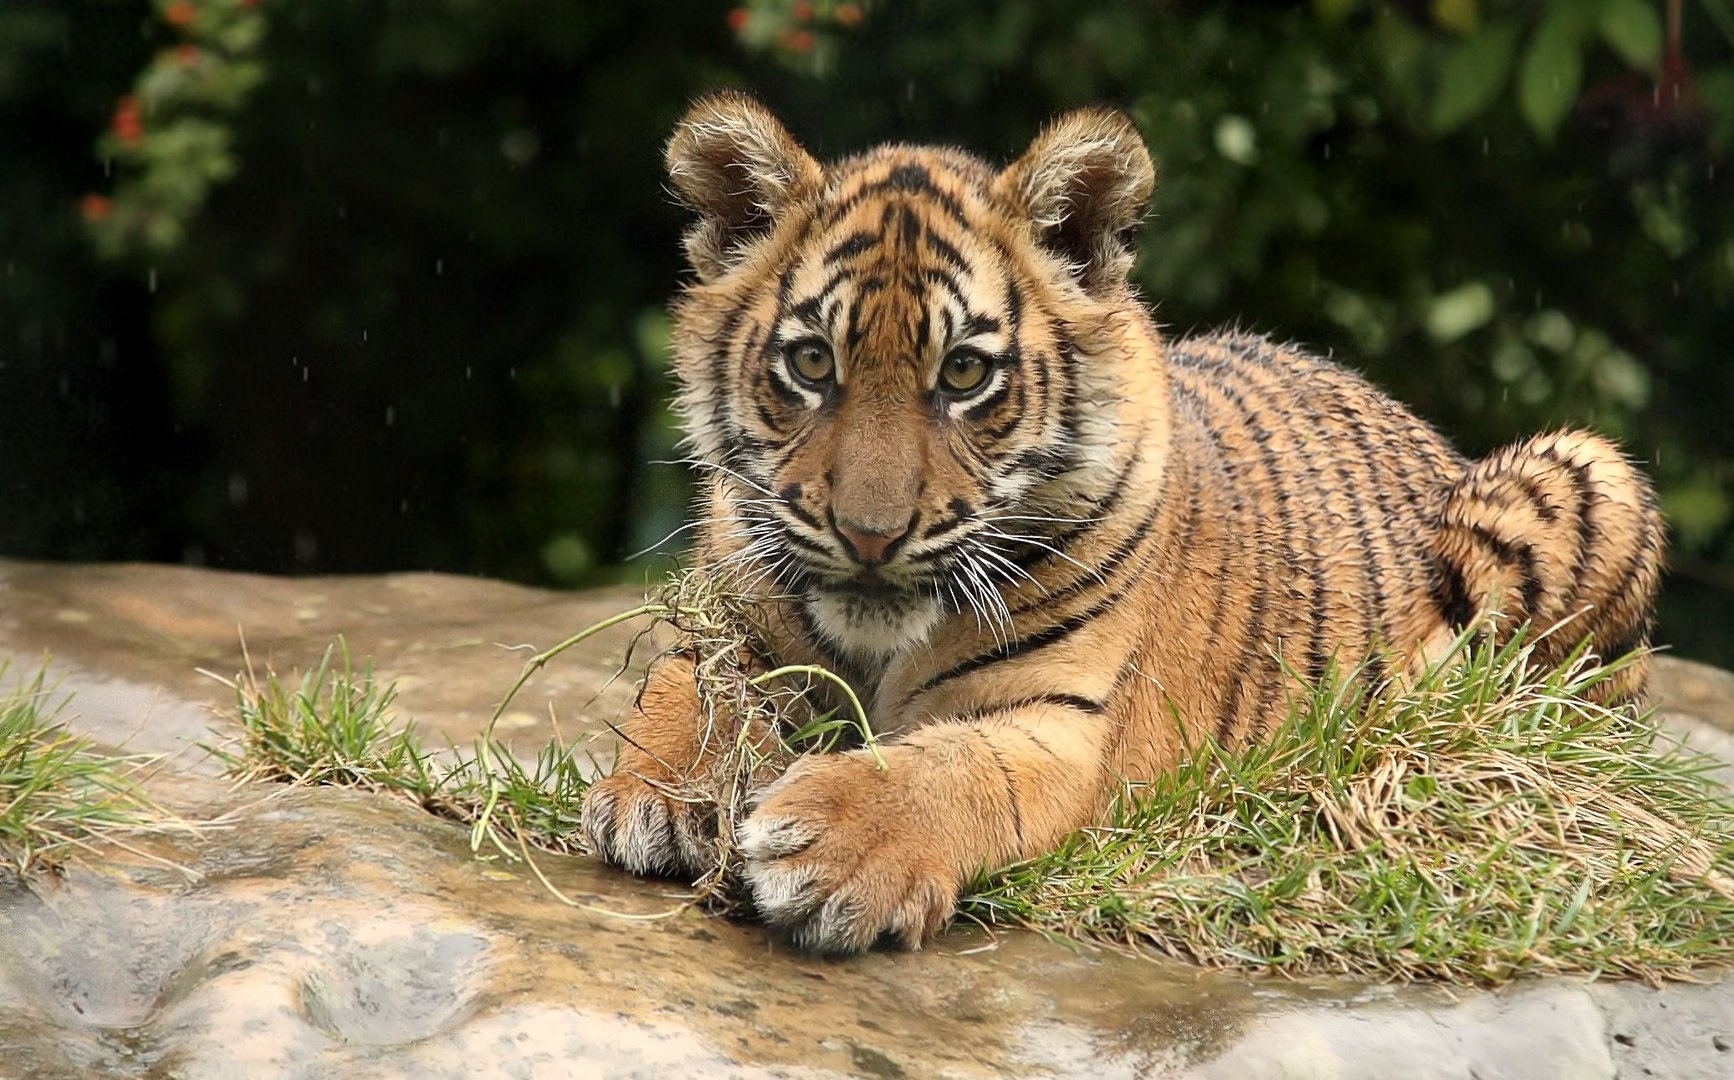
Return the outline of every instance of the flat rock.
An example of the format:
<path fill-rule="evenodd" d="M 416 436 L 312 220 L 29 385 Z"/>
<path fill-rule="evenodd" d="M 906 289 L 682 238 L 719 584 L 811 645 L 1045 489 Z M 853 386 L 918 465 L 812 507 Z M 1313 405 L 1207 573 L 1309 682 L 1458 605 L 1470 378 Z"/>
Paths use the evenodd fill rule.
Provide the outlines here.
<path fill-rule="evenodd" d="M 55 566 L 0 562 L 0 659 L 11 656 L 14 677 L 48 655 L 62 690 L 74 693 L 69 726 L 104 743 L 165 755 L 148 791 L 187 820 L 208 823 L 74 863 L 64 876 L 0 887 L 0 1077 L 630 1077 L 1577 1077 L 1734 1075 L 1734 984 L 1673 985 L 1657 990 L 1618 981 L 1532 980 L 1495 992 L 1246 977 L 1059 945 L 1030 934 L 954 929 L 925 951 L 821 961 L 787 949 L 753 926 L 695 912 L 669 884 L 636 880 L 576 857 L 537 860 L 568 907 L 517 863 L 474 858 L 465 831 L 386 798 L 351 791 L 226 784 L 199 745 L 221 739 L 232 714 L 232 691 L 199 669 L 228 677 L 251 661 L 284 673 L 313 664 L 337 634 L 399 689 L 399 710 L 435 741 L 473 739 L 530 653 L 642 600 L 633 589 L 567 595 L 445 575 L 283 579 L 154 566 Z M 633 674 L 618 678 L 636 631 L 624 625 L 555 660 L 514 704 L 499 732 L 529 754 L 557 729 L 565 739 L 603 732 L 631 698 Z M 1656 678 L 1671 730 L 1734 761 L 1734 675 L 1664 657 Z"/>

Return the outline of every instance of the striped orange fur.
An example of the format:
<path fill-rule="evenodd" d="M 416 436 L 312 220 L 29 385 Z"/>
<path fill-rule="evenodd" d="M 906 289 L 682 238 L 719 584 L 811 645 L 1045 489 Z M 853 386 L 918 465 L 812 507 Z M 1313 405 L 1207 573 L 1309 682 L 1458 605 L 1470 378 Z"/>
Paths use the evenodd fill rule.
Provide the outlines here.
<path fill-rule="evenodd" d="M 1243 333 L 1168 341 L 1126 284 L 1133 235 L 1155 180 L 1150 157 L 1130 121 L 1107 109 L 1062 115 L 1003 171 L 953 149 L 889 145 L 823 168 L 753 99 L 724 93 L 696 103 L 667 149 L 672 184 L 698 217 L 685 242 L 697 279 L 675 303 L 679 403 L 704 481 L 698 561 L 762 595 L 760 630 L 776 663 L 824 663 L 858 687 L 886 744 L 887 772 L 856 751 L 803 759 L 769 787 L 738 833 L 748 886 L 763 917 L 809 948 L 849 952 L 885 939 L 913 947 L 944 922 L 972 872 L 1041 853 L 1100 814 L 1120 782 L 1170 771 L 1194 734 L 1233 744 L 1260 738 L 1284 715 L 1297 678 L 1318 678 L 1332 658 L 1415 670 L 1485 606 L 1543 629 L 1572 620 L 1539 649 L 1551 661 L 1588 635 L 1606 655 L 1645 645 L 1664 538 L 1649 484 L 1608 441 L 1584 432 L 1553 433 L 1469 462 L 1424 423 L 1343 367 Z M 602 857 L 636 872 L 678 874 L 703 870 L 715 810 L 669 797 L 668 781 L 705 766 L 720 735 L 701 728 L 690 658 L 674 652 L 652 669 L 614 774 L 591 789 L 584 824 Z M 1641 664 L 1612 693 L 1641 693 Z"/>

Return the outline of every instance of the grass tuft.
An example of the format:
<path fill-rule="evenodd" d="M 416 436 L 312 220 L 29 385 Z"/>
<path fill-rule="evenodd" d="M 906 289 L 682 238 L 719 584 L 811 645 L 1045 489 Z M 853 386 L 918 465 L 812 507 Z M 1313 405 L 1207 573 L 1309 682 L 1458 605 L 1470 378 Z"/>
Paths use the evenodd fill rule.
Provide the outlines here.
<path fill-rule="evenodd" d="M 111 755 L 100 752 L 87 741 L 69 733 L 59 719 L 71 696 L 57 697 L 45 683 L 46 662 L 33 676 L 19 680 L 11 691 L 0 691 L 0 865 L 19 879 L 32 872 L 59 870 L 70 850 L 161 823 L 165 816 L 143 796 L 131 779 L 138 769 L 154 759 L 137 755 Z M 0 662 L 0 680 L 8 674 L 10 662 Z"/>
<path fill-rule="evenodd" d="M 235 691 L 240 731 L 238 738 L 206 748 L 235 779 L 353 787 L 406 799 L 434 815 L 472 827 L 474 848 L 488 847 L 514 860 L 523 844 L 561 854 L 580 851 L 579 814 L 588 780 L 572 749 L 555 740 L 544 747 L 533 764 L 524 765 L 487 733 L 467 752 L 455 746 L 429 751 L 412 725 L 395 723 L 395 685 L 380 685 L 368 664 L 357 670 L 342 638 L 291 685 L 269 670 L 261 676 L 251 664 L 233 680 L 221 679 Z"/>

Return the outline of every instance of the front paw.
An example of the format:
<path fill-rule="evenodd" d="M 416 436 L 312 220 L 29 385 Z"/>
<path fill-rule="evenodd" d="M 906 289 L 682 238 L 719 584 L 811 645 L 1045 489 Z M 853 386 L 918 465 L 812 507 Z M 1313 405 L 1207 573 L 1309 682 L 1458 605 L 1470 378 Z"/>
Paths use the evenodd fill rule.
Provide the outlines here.
<path fill-rule="evenodd" d="M 860 752 L 803 758 L 765 792 L 756 810 L 737 830 L 737 843 L 746 860 L 743 873 L 757 910 L 768 924 L 788 932 L 797 945 L 821 952 L 848 953 L 863 950 L 886 938 L 912 949 L 942 927 L 955 905 L 962 878 L 945 852 L 949 824 L 929 793 L 914 782 L 912 760 L 890 750 L 888 771 L 877 770 L 871 758 Z"/>
<path fill-rule="evenodd" d="M 652 784 L 635 773 L 620 772 L 594 782 L 586 794 L 582 814 L 583 827 L 594 852 L 604 860 L 637 874 L 686 877 L 690 882 L 714 868 L 717 859 L 715 843 L 715 809 L 708 803 L 680 798 L 670 786 Z"/>

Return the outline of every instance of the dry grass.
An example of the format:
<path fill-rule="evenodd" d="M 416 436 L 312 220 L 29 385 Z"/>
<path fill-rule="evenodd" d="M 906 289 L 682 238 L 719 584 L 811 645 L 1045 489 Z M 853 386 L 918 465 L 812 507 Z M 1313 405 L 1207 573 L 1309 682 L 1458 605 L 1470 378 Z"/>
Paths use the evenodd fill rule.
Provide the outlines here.
<path fill-rule="evenodd" d="M 987 922 L 1028 926 L 1065 937 L 1147 948 L 1210 966 L 1249 966 L 1291 973 L 1340 973 L 1489 984 L 1536 973 L 1620 974 L 1655 981 L 1734 960 L 1734 804 L 1708 773 L 1717 762 L 1673 744 L 1636 708 L 1593 705 L 1585 695 L 1615 669 L 1581 654 L 1554 671 L 1531 671 L 1522 642 L 1501 649 L 1465 638 L 1456 654 L 1414 683 L 1368 688 L 1354 677 L 1327 680 L 1266 744 L 1233 753 L 1204 745 L 1176 775 L 1125 790 L 1108 824 L 1075 834 L 1060 850 L 978 881 L 964 901 L 963 911 Z"/>

